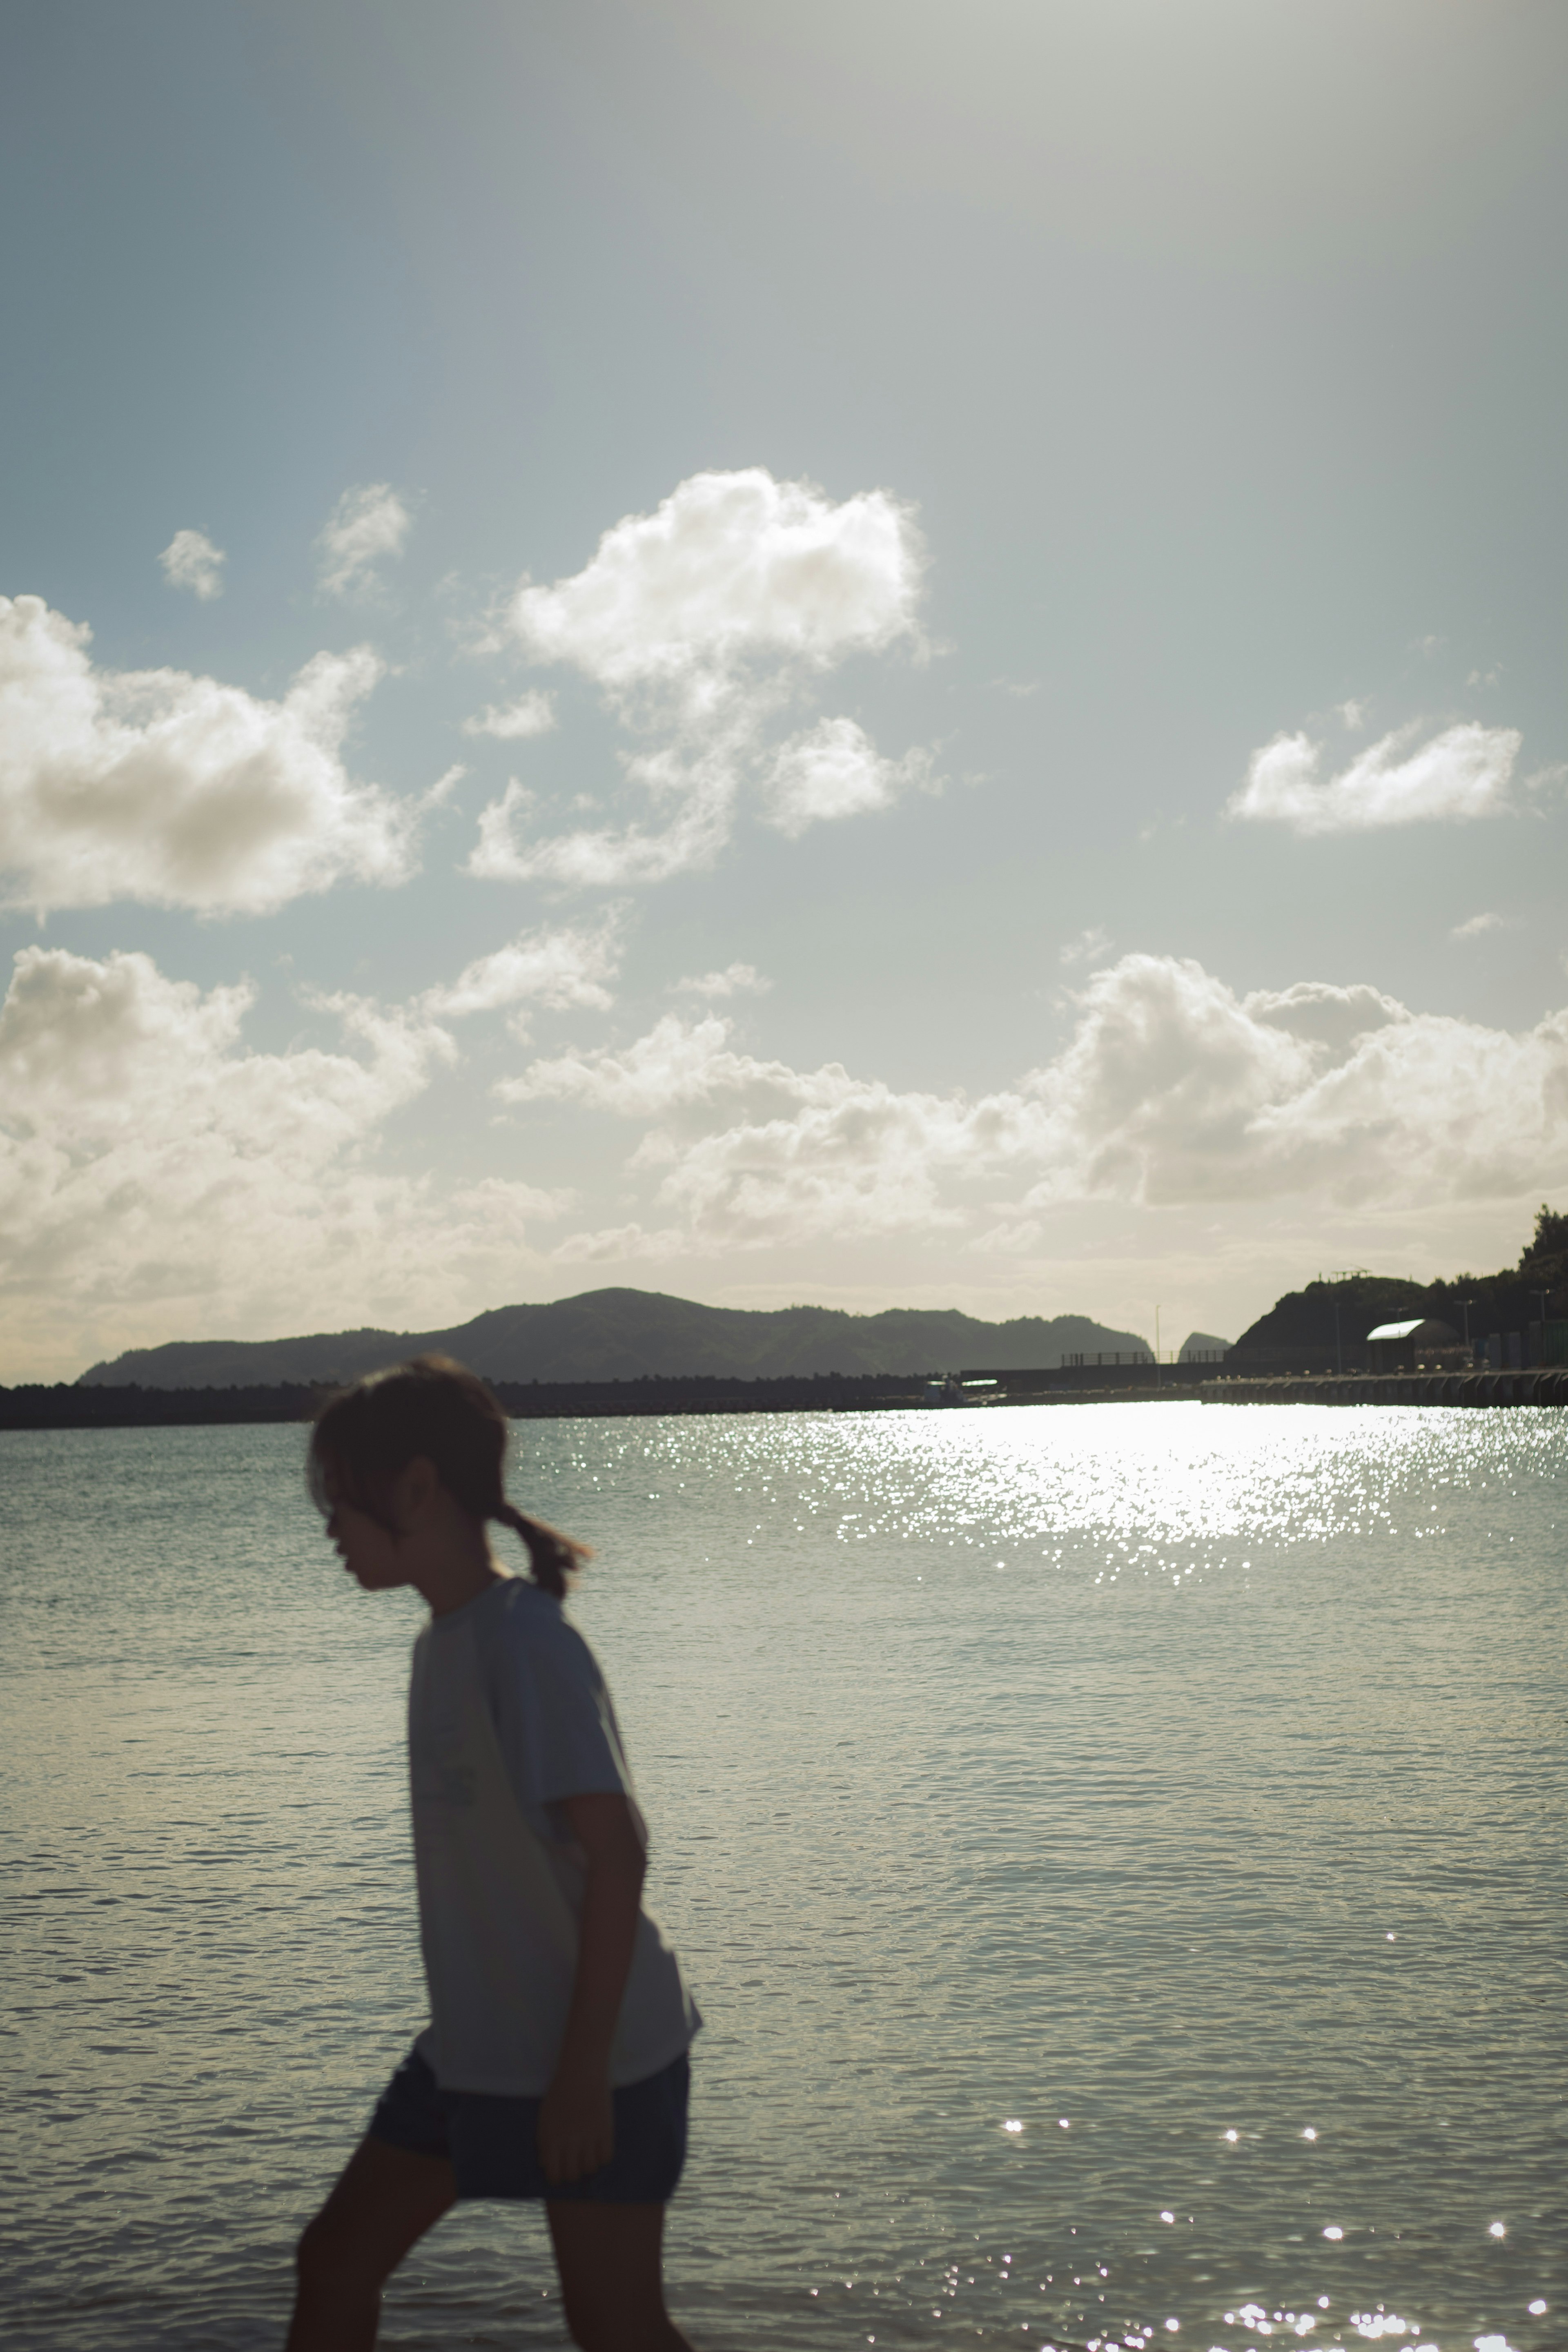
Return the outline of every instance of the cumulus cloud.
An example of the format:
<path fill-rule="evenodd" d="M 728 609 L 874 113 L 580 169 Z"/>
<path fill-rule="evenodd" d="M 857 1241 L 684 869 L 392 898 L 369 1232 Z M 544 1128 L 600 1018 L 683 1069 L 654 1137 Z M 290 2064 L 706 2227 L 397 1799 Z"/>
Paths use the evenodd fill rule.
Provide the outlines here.
<path fill-rule="evenodd" d="M 808 481 L 781 483 L 761 467 L 690 477 L 650 516 L 628 516 L 606 532 L 585 570 L 549 587 L 524 584 L 512 607 L 513 626 L 536 659 L 568 662 L 616 690 L 670 680 L 704 704 L 750 658 L 794 657 L 826 668 L 853 649 L 880 650 L 915 630 L 923 555 L 911 510 L 883 490 L 859 494 L 837 505 Z"/>
<path fill-rule="evenodd" d="M 687 1248 L 723 1249 L 916 1230 L 963 1232 L 985 1248 L 1032 1248 L 1045 1210 L 1100 1199 L 1169 1207 L 1307 1198 L 1343 1204 L 1515 1197 L 1568 1172 L 1568 1011 L 1518 1034 L 1412 1011 L 1372 986 L 1311 982 L 1240 996 L 1194 961 L 1134 953 L 1092 976 L 1077 996 L 1074 1034 L 1051 1061 L 986 1097 L 897 1090 L 831 1064 L 805 1072 L 740 1051 L 727 1019 L 664 1017 L 634 1044 L 541 1058 L 497 1090 L 510 1102 L 569 1101 L 645 1124 L 628 1169 L 653 1180 L 662 1236 L 679 1229 Z"/>
<path fill-rule="evenodd" d="M 428 989 L 418 1001 L 421 1011 L 434 1019 L 454 1018 L 498 1010 L 512 1011 L 514 1034 L 526 1034 L 527 1006 L 537 1004 L 549 1010 L 609 1009 L 613 1000 L 607 984 L 618 968 L 618 919 L 612 914 L 594 928 L 545 929 L 522 935 L 501 949 L 470 962 L 455 981 Z"/>
<path fill-rule="evenodd" d="M 833 820 L 890 807 L 904 789 L 930 781 L 931 753 L 916 749 L 896 761 L 881 755 L 858 724 L 847 717 L 828 718 L 779 747 L 766 787 L 766 820 L 790 837 L 797 837 L 815 822 Z"/>
<path fill-rule="evenodd" d="M 607 531 L 583 571 L 548 586 L 526 582 L 511 604 L 508 624 L 532 660 L 570 665 L 595 682 L 632 741 L 620 755 L 626 785 L 651 803 L 654 819 L 576 829 L 560 835 L 528 830 L 531 809 L 517 787 L 486 811 L 470 871 L 497 878 L 543 877 L 573 884 L 648 882 L 712 862 L 729 836 L 740 791 L 755 782 L 774 821 L 793 833 L 815 820 L 886 805 L 904 784 L 928 773 L 925 754 L 887 762 L 851 720 L 830 720 L 780 748 L 767 741 L 776 717 L 846 656 L 921 645 L 916 618 L 925 557 L 911 509 L 883 490 L 861 493 L 837 503 L 810 482 L 782 482 L 756 467 L 691 476 L 651 515 L 628 516 Z"/>
<path fill-rule="evenodd" d="M 205 990 L 168 977 L 141 952 L 93 958 L 34 947 L 20 952 L 0 1019 L 0 1273 L 12 1353 L 61 1371 L 146 1339 L 362 1324 L 369 1317 L 400 1325 L 448 1312 L 456 1285 L 485 1303 L 515 1265 L 526 1229 L 561 1210 L 561 1197 L 497 1176 L 435 1196 L 427 1181 L 375 1171 L 369 1156 L 387 1118 L 416 1099 L 453 1049 L 431 1022 L 340 996 L 319 1007 L 343 1034 L 340 1046 L 248 1052 L 240 1034 L 256 992 L 248 983 Z"/>
<path fill-rule="evenodd" d="M 1022 1086 L 1048 1118 L 1049 1160 L 1029 1203 L 1095 1193 L 1156 1203 L 1255 1200 L 1305 1192 L 1337 1201 L 1468 1199 L 1509 1194 L 1548 1177 L 1568 1150 L 1568 1013 L 1551 1015 L 1533 1030 L 1514 1034 L 1442 1016 L 1418 1014 L 1372 987 L 1307 983 L 1239 997 L 1194 961 L 1134 954 L 1091 980 L 1081 997 L 1077 1030 L 1062 1054 Z"/>
<path fill-rule="evenodd" d="M 469 737 L 491 737 L 505 740 L 537 737 L 553 730 L 557 723 L 552 696 L 536 688 L 526 692 L 506 706 L 486 706 L 482 711 L 464 720 L 462 731 Z"/>
<path fill-rule="evenodd" d="M 413 810 L 345 772 L 341 747 L 355 711 L 383 673 L 370 649 L 313 657 L 280 702 L 267 702 L 213 679 L 172 670 L 116 672 L 96 669 L 87 651 L 91 634 L 32 596 L 0 600 L 0 869 L 10 877 L 9 902 L 41 911 L 133 898 L 211 911 L 264 912 L 346 877 L 392 884 L 411 871 Z"/>
<path fill-rule="evenodd" d="M 170 585 L 188 590 L 202 601 L 210 601 L 223 594 L 223 568 L 227 557 L 204 533 L 193 529 L 180 530 L 158 559 Z"/>
<path fill-rule="evenodd" d="M 340 598 L 378 585 L 378 566 L 401 555 L 412 524 L 412 515 L 402 498 L 387 483 L 350 487 L 340 499 L 316 542 L 320 586 L 328 593 Z"/>
<path fill-rule="evenodd" d="M 727 998 L 741 993 L 759 993 L 768 992 L 774 983 L 749 963 L 737 961 L 721 971 L 713 971 L 705 974 L 685 976 L 670 984 L 669 993 L 698 995 L 711 1000 Z"/>
<path fill-rule="evenodd" d="M 1456 940 L 1473 939 L 1499 929 L 1514 928 L 1518 919 L 1506 917 L 1495 911 L 1483 911 L 1451 928 L 1449 936 Z"/>
<path fill-rule="evenodd" d="M 878 1081 L 856 1079 L 835 1063 L 807 1073 L 736 1049 L 729 1020 L 710 1014 L 691 1023 L 669 1013 L 632 1045 L 543 1058 L 496 1090 L 507 1101 L 567 1100 L 630 1119 L 659 1122 L 636 1148 L 632 1168 L 666 1171 L 659 1182 L 659 1201 L 683 1213 L 689 1242 L 712 1247 L 956 1224 L 960 1213 L 939 1198 L 938 1176 L 967 1162 L 1005 1157 L 998 1127 L 1031 1116 L 1028 1106 L 994 1097 L 970 1107 L 958 1097 L 898 1093 Z M 727 1123 L 705 1125 L 700 1113 L 723 1103 Z"/>
<path fill-rule="evenodd" d="M 1369 831 L 1424 821 L 1465 822 L 1502 814 L 1510 806 L 1509 791 L 1521 742 L 1518 730 L 1468 722 L 1451 726 L 1420 743 L 1421 721 L 1387 733 L 1337 775 L 1322 775 L 1322 747 L 1301 732 L 1281 734 L 1251 756 L 1245 783 L 1227 804 L 1232 817 L 1283 824 L 1302 836 Z"/>

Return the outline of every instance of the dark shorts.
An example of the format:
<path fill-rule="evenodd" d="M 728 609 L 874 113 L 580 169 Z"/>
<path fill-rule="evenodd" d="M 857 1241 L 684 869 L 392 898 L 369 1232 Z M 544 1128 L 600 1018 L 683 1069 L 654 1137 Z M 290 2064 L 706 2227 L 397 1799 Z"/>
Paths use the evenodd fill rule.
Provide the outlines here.
<path fill-rule="evenodd" d="M 414 2048 L 398 2068 L 379 2101 L 369 2126 L 370 2138 L 419 2154 L 448 2158 L 454 2165 L 459 2199 L 537 2200 L 615 2203 L 664 2203 L 674 2194 L 685 2157 L 689 2063 L 685 2053 L 655 2075 L 613 2092 L 614 2151 L 608 2164 L 570 2183 L 549 2183 L 537 2151 L 540 2098 L 441 2090 L 428 2063 Z"/>

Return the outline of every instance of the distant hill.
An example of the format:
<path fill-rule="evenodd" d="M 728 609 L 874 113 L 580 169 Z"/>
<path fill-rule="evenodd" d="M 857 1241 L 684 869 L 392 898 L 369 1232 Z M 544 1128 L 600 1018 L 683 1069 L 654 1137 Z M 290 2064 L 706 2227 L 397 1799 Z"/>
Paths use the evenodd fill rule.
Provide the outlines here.
<path fill-rule="evenodd" d="M 1428 1317 L 1447 1322 L 1461 1335 L 1468 1327 L 1472 1343 L 1494 1333 L 1524 1332 L 1543 1316 L 1550 1320 L 1568 1316 L 1568 1216 L 1542 1205 L 1517 1266 L 1490 1275 L 1464 1274 L 1429 1283 L 1363 1272 L 1316 1281 L 1285 1296 L 1242 1334 L 1225 1360 L 1230 1369 L 1242 1371 L 1364 1370 L 1370 1362 L 1365 1335 L 1379 1323 Z"/>
<path fill-rule="evenodd" d="M 1195 1330 L 1189 1333 L 1179 1352 L 1178 1363 L 1204 1363 L 1222 1360 L 1232 1345 L 1229 1341 L 1218 1336 Z"/>
<path fill-rule="evenodd" d="M 494 1381 L 562 1381 L 709 1375 L 765 1379 L 865 1373 L 919 1374 L 939 1370 L 1054 1370 L 1064 1356 L 1147 1353 L 1143 1338 L 1072 1315 L 987 1322 L 953 1310 L 892 1309 L 870 1317 L 804 1305 L 776 1310 L 724 1309 L 633 1289 L 612 1287 L 548 1304 L 495 1308 L 453 1328 L 409 1333 L 371 1328 L 265 1341 L 176 1342 L 128 1352 L 85 1370 L 78 1385 L 131 1385 L 181 1389 L 301 1382 L 332 1384 L 428 1349 L 447 1352 Z"/>

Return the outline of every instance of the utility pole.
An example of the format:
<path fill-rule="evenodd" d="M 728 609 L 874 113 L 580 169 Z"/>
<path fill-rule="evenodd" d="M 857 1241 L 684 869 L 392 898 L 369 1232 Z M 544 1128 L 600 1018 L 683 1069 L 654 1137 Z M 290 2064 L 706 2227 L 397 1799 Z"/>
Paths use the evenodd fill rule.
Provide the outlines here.
<path fill-rule="evenodd" d="M 1160 1318 L 1162 1310 L 1160 1305 L 1156 1304 L 1155 1308 L 1155 1386 L 1159 1385 L 1160 1370 Z"/>

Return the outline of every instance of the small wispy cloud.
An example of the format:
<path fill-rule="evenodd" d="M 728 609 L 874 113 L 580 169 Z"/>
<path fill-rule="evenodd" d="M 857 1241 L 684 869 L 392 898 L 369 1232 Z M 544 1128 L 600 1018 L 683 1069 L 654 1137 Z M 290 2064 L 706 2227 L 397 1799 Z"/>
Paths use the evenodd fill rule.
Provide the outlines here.
<path fill-rule="evenodd" d="M 1364 726 L 1368 706 L 1365 698 L 1352 698 L 1336 706 L 1336 712 L 1345 728 L 1351 731 L 1358 731 Z"/>
<path fill-rule="evenodd" d="M 505 706 L 491 705 L 463 721 L 462 731 L 469 737 L 491 737 L 506 740 L 538 736 L 552 730 L 558 723 L 552 696 L 542 689 L 530 689 Z"/>
<path fill-rule="evenodd" d="M 223 570 L 227 556 L 204 532 L 191 528 L 179 530 L 158 559 L 169 585 L 192 592 L 200 601 L 212 601 L 222 594 L 224 589 Z"/>
<path fill-rule="evenodd" d="M 526 932 L 498 950 L 471 961 L 454 981 L 431 988 L 416 1002 L 426 1018 L 449 1019 L 499 1011 L 509 1012 L 514 1034 L 527 1037 L 528 1008 L 608 1010 L 614 1001 L 609 986 L 620 967 L 622 912 L 612 908 L 596 925 Z"/>
<path fill-rule="evenodd" d="M 377 566 L 401 555 L 412 524 L 412 513 L 402 497 L 387 483 L 354 486 L 343 493 L 317 540 L 320 583 L 324 593 L 341 597 L 377 585 Z"/>
<path fill-rule="evenodd" d="M 1494 665 L 1485 669 L 1472 669 L 1467 676 L 1467 685 L 1470 687 L 1494 687 L 1500 682 L 1501 675 L 1500 665 Z"/>
<path fill-rule="evenodd" d="M 797 837 L 814 824 L 886 809 L 907 789 L 934 785 L 932 753 L 924 748 L 913 749 L 897 761 L 882 755 L 856 721 L 846 716 L 829 718 L 779 747 L 766 788 L 766 821 L 790 837 Z"/>
<path fill-rule="evenodd" d="M 684 977 L 670 984 L 668 993 L 695 995 L 712 1000 L 727 998 L 740 993 L 767 992 L 774 983 L 749 963 L 734 962 L 722 971 L 713 971 L 705 974 Z"/>
<path fill-rule="evenodd" d="M 1101 959 L 1112 945 L 1112 936 L 1101 927 L 1086 929 L 1059 950 L 1059 961 L 1062 967 L 1069 968 Z"/>
<path fill-rule="evenodd" d="M 1494 931 L 1518 928 L 1518 919 L 1490 910 L 1479 913 L 1452 928 L 1448 936 L 1457 940 L 1474 939 Z"/>
<path fill-rule="evenodd" d="M 1510 789 L 1522 739 L 1518 730 L 1468 722 L 1453 725 L 1418 742 L 1425 722 L 1418 720 L 1385 734 L 1336 775 L 1322 775 L 1322 747 L 1301 731 L 1281 734 L 1252 755 L 1244 784 L 1232 797 L 1225 812 L 1234 818 L 1282 824 L 1302 837 L 1363 832 L 1420 822 L 1464 822 L 1502 814 L 1511 807 Z"/>

